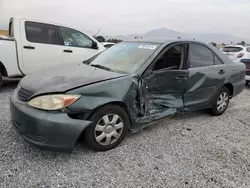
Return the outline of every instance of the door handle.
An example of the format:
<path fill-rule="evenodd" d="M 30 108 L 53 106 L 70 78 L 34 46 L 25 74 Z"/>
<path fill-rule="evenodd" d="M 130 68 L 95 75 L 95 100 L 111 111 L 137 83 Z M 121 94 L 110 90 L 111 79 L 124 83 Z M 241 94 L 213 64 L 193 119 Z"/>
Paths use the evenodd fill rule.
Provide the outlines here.
<path fill-rule="evenodd" d="M 28 49 L 35 49 L 35 47 L 31 46 L 23 46 L 23 48 Z"/>
<path fill-rule="evenodd" d="M 66 49 L 62 51 L 69 53 L 73 53 L 73 51 L 71 50 L 66 50 Z"/>
<path fill-rule="evenodd" d="M 187 80 L 187 78 L 183 76 L 178 76 L 174 78 L 177 80 Z"/>
<path fill-rule="evenodd" d="M 224 74 L 225 72 L 225 71 L 221 69 L 218 73 L 220 74 Z"/>

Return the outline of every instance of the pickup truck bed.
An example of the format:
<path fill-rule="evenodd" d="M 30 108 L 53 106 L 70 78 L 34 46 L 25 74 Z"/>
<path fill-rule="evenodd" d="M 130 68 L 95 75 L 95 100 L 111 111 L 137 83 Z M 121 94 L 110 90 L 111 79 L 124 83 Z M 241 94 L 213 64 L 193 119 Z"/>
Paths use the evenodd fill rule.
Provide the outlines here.
<path fill-rule="evenodd" d="M 11 37 L 0 36 L 0 73 L 1 73 L 3 77 L 7 78 L 7 77 L 12 78 L 21 77 L 25 75 L 20 71 L 17 55 L 16 44 L 16 43 L 15 39 Z"/>

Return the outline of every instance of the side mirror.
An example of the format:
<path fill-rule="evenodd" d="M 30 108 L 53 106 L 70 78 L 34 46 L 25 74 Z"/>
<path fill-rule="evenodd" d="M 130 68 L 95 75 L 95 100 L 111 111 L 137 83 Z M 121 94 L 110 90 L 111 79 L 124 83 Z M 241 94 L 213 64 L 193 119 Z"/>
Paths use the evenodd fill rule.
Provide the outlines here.
<path fill-rule="evenodd" d="M 98 46 L 96 42 L 94 41 L 93 40 L 92 47 L 94 49 L 98 49 Z"/>

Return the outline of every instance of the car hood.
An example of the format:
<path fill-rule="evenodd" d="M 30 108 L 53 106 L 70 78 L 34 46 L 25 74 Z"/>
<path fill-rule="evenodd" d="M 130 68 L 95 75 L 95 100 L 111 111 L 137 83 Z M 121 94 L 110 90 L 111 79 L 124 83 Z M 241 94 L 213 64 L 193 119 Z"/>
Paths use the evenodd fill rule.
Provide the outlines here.
<path fill-rule="evenodd" d="M 23 78 L 20 83 L 20 87 L 34 94 L 32 96 L 47 93 L 54 93 L 65 92 L 72 89 L 83 86 L 107 80 L 122 77 L 127 75 L 124 74 L 108 71 L 98 68 L 93 67 L 82 63 L 71 63 L 41 70 L 34 73 L 28 75 Z"/>

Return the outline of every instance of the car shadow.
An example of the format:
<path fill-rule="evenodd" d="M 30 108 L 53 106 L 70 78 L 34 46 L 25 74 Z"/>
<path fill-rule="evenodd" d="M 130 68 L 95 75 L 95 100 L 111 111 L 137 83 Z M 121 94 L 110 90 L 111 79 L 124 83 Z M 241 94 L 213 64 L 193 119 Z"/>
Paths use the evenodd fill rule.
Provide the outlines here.
<path fill-rule="evenodd" d="M 191 112 L 187 112 L 175 114 L 171 116 L 167 117 L 166 117 L 151 124 L 142 129 L 135 133 L 129 133 L 128 137 L 133 137 L 135 135 L 142 133 L 146 131 L 146 132 L 150 132 L 152 130 L 156 128 L 156 129 L 160 127 L 164 122 L 167 123 L 172 121 L 173 120 L 177 120 L 181 121 L 194 118 L 195 117 L 202 117 L 200 116 L 206 117 L 210 117 L 213 115 L 209 114 L 209 113 L 207 109 L 203 110 L 200 110 Z"/>
<path fill-rule="evenodd" d="M 246 85 L 244 89 L 250 89 L 250 85 L 249 83 L 247 86 Z"/>
<path fill-rule="evenodd" d="M 0 91 L 6 90 L 7 89 L 8 90 L 15 89 L 17 86 L 19 82 L 20 81 L 4 81 L 2 86 L 0 87 Z"/>

